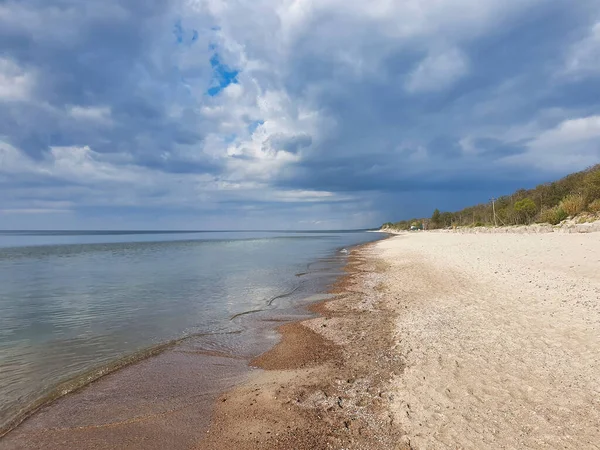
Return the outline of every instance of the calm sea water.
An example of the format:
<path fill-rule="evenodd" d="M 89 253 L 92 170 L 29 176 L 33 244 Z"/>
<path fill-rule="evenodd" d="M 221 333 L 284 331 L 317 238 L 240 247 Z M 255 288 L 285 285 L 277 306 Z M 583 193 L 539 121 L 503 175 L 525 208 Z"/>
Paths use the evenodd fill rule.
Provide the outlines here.
<path fill-rule="evenodd" d="M 320 270 L 339 268 L 344 254 L 340 249 L 381 238 L 377 233 L 332 231 L 328 232 L 200 232 L 196 233 L 152 232 L 0 232 L 0 430 L 13 418 L 50 393 L 61 383 L 126 356 L 161 343 L 200 333 L 224 334 L 238 332 L 252 322 L 230 319 L 248 312 L 284 308 L 321 288 L 329 278 L 320 276 Z"/>

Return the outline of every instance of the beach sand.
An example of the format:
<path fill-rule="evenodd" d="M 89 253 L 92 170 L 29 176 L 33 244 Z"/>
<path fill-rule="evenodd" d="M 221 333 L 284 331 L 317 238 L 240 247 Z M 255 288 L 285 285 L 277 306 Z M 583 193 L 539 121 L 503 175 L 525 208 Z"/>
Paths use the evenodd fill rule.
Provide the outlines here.
<path fill-rule="evenodd" d="M 220 399 L 209 435 L 196 448 L 395 449 L 600 448 L 600 234 L 483 234 L 415 233 L 395 237 L 354 251 L 348 268 L 349 274 L 337 287 L 340 298 L 318 306 L 323 317 L 284 327 L 282 343 L 255 362 L 268 370 Z"/>
<path fill-rule="evenodd" d="M 282 341 L 251 362 L 257 369 L 215 401 L 209 429 L 199 426 L 195 433 L 192 417 L 181 414 L 141 427 L 154 433 L 152 439 L 112 441 L 112 447 L 99 439 L 76 448 L 150 448 L 170 441 L 170 448 L 221 449 L 376 449 L 599 448 L 600 436 L 600 234 L 467 234 L 426 232 L 401 235 L 352 250 L 344 277 L 333 288 L 336 298 L 313 306 L 319 317 L 280 326 Z M 31 418 L 1 442 L 9 448 L 24 448 L 19 443 L 34 442 L 43 448 L 44 430 L 38 428 L 42 414 Z M 47 430 L 56 449 L 63 443 L 75 443 L 79 430 Z M 184 405 L 194 405 L 187 397 Z"/>
<path fill-rule="evenodd" d="M 600 448 L 600 234 L 478 235 L 424 233 L 394 238 L 379 245 L 380 257 L 393 265 L 387 276 L 388 301 L 397 303 L 400 311 L 396 321 L 396 351 L 402 355 L 406 367 L 403 374 L 392 382 L 397 399 L 391 406 L 398 424 L 407 434 L 414 448 L 562 448 L 583 449 Z"/>

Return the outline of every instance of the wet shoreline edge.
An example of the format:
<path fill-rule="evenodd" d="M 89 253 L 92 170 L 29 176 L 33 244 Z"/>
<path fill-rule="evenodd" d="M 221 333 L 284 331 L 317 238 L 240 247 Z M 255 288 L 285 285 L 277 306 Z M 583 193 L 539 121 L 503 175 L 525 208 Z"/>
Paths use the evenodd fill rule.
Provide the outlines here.
<path fill-rule="evenodd" d="M 0 440 L 2 440 L 13 431 L 18 430 L 23 423 L 34 416 L 44 408 L 49 407 L 59 400 L 77 393 L 110 375 L 118 373 L 132 366 L 157 357 L 167 351 L 173 349 L 187 341 L 199 337 L 226 334 L 240 334 L 242 330 L 238 331 L 207 333 L 197 333 L 185 336 L 151 346 L 121 357 L 109 363 L 94 367 L 85 372 L 58 384 L 47 394 L 22 408 L 20 412 L 0 428 Z M 348 275 L 347 270 L 350 254 L 363 247 L 368 246 L 392 236 L 388 234 L 380 239 L 347 247 L 349 251 L 340 267 L 343 272 L 336 276 L 332 284 L 324 288 L 321 294 L 329 294 L 340 279 Z M 313 315 L 319 315 L 318 307 L 332 299 L 320 299 L 306 304 L 296 304 L 291 308 Z M 244 357 L 249 370 L 255 369 L 252 362 L 279 344 L 275 343 L 258 355 L 251 357 Z M 275 299 L 289 296 L 299 288 L 295 287 L 291 292 L 286 292 L 269 299 L 266 309 L 256 312 L 263 312 L 276 311 L 267 309 Z M 305 316 L 293 319 L 284 319 L 279 321 L 289 324 L 299 323 L 306 319 Z M 279 334 L 280 341 L 282 337 L 278 330 L 282 325 L 270 327 Z M 248 311 L 230 318 L 231 321 L 237 316 L 249 314 L 255 311 Z M 339 255 L 341 247 L 333 250 L 332 255 Z M 232 354 L 221 354 L 227 358 L 237 358 Z M 308 264 L 308 268 L 313 264 L 324 258 L 320 258 Z M 276 318 L 267 319 L 277 323 Z M 207 355 L 212 352 L 210 350 L 206 350 Z"/>

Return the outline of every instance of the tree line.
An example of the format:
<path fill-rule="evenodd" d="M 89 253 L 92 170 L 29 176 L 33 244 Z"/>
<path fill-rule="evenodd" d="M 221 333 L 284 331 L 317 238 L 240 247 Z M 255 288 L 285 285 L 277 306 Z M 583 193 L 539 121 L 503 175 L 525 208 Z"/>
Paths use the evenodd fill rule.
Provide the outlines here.
<path fill-rule="evenodd" d="M 411 227 L 432 229 L 459 226 L 497 226 L 524 225 L 536 222 L 543 223 L 557 224 L 566 219 L 587 212 L 593 214 L 600 214 L 600 163 L 583 171 L 571 174 L 557 181 L 543 184 L 529 190 L 521 189 L 510 195 L 503 196 L 486 203 L 482 203 L 454 212 L 435 210 L 430 218 L 415 218 L 394 223 L 388 222 L 383 227 L 408 231 Z"/>

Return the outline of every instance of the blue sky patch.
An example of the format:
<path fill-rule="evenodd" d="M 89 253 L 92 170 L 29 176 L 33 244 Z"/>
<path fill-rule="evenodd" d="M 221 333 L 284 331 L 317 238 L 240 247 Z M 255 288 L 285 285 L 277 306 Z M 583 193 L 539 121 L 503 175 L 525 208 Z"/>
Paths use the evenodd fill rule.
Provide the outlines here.
<path fill-rule="evenodd" d="M 211 86 L 207 91 L 208 96 L 216 96 L 224 89 L 231 84 L 237 83 L 237 77 L 240 71 L 230 68 L 221 62 L 218 52 L 211 57 L 210 62 L 213 72 L 213 77 L 211 81 Z"/>
<path fill-rule="evenodd" d="M 262 120 L 257 120 L 248 125 L 248 130 L 250 134 L 253 134 L 256 129 L 260 126 L 264 124 L 264 121 Z"/>

